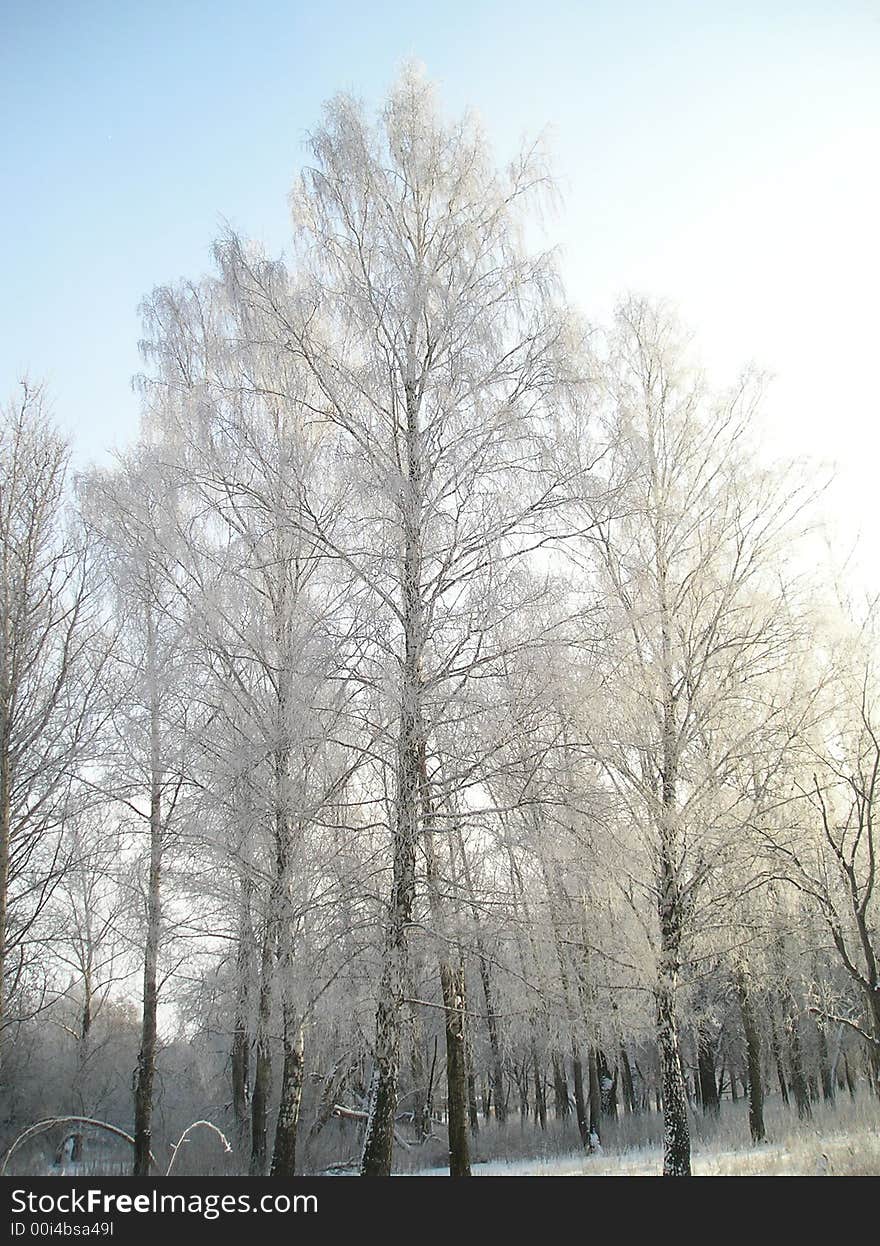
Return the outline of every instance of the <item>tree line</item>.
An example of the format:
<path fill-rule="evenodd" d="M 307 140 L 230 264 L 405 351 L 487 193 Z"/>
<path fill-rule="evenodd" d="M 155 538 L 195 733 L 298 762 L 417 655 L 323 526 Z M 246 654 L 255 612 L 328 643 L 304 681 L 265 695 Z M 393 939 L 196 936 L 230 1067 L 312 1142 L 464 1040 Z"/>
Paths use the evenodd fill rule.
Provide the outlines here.
<path fill-rule="evenodd" d="M 586 1150 L 597 1149 L 610 1116 L 661 1111 L 667 1175 L 689 1175 L 693 1112 L 717 1113 L 721 1096 L 747 1096 L 752 1140 L 765 1139 L 764 1097 L 775 1093 L 804 1119 L 818 1098 L 880 1086 L 880 995 L 874 810 L 880 755 L 873 607 L 854 604 L 817 559 L 817 484 L 804 464 L 769 462 L 758 442 L 763 378 L 748 371 L 727 389 L 710 384 L 671 308 L 629 296 L 606 327 L 589 324 L 567 302 L 556 254 L 533 247 L 535 210 L 552 186 L 537 147 L 499 168 L 475 119 L 445 120 L 425 79 L 405 70 L 375 120 L 347 95 L 329 102 L 293 191 L 291 252 L 280 261 L 231 231 L 216 241 L 212 275 L 155 290 L 143 304 L 140 437 L 108 467 L 74 473 L 41 388 L 24 381 L 3 409 L 0 431 L 0 1055 L 6 1146 L 38 1115 L 104 1116 L 131 1132 L 134 1174 L 153 1171 L 163 1077 L 230 1137 L 239 1170 L 286 1177 L 317 1156 L 371 1176 L 391 1173 L 395 1155 L 442 1135 L 452 1175 L 467 1175 L 479 1131 L 572 1121 Z"/>

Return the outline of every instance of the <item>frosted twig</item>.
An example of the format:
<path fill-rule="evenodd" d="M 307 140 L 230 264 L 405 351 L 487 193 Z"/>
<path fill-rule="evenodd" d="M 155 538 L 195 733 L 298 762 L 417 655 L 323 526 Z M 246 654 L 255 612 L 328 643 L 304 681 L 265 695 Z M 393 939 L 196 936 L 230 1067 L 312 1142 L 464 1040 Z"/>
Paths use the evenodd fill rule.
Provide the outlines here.
<path fill-rule="evenodd" d="M 183 1143 L 187 1141 L 190 1133 L 197 1128 L 202 1127 L 209 1129 L 217 1135 L 223 1144 L 224 1148 L 224 1153 L 228 1154 L 232 1153 L 232 1148 L 223 1132 L 211 1122 L 204 1120 L 197 1120 L 188 1126 L 175 1144 L 171 1148 L 171 1157 L 164 1176 L 170 1175 L 173 1166 L 179 1149 Z"/>

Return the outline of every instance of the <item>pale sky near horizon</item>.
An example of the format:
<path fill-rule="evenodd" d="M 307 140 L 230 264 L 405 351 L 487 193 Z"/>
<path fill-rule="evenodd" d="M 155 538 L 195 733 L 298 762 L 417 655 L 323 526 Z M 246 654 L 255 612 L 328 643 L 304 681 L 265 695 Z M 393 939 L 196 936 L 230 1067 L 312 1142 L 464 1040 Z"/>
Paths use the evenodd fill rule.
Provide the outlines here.
<path fill-rule="evenodd" d="M 723 381 L 752 359 L 776 375 L 766 405 L 774 445 L 789 455 L 809 454 L 841 465 L 833 499 L 846 535 L 861 527 L 880 588 L 880 508 L 876 504 L 880 419 L 875 363 L 880 357 L 880 0 L 653 3 L 457 0 L 445 4 L 251 1 L 111 3 L 0 0 L 0 275 L 0 394 L 7 396 L 21 371 L 47 381 L 57 419 L 74 437 L 79 463 L 126 443 L 137 431 L 137 405 L 129 380 L 139 367 L 137 303 L 153 286 L 205 272 L 223 219 L 280 253 L 288 239 L 286 195 L 323 101 L 339 89 L 351 89 L 377 106 L 404 58 L 423 60 L 448 111 L 477 110 L 502 159 L 525 137 L 546 130 L 564 200 L 547 233 L 560 244 L 569 293 L 590 318 L 602 318 L 627 289 L 670 298 L 693 329 L 709 368 Z"/>

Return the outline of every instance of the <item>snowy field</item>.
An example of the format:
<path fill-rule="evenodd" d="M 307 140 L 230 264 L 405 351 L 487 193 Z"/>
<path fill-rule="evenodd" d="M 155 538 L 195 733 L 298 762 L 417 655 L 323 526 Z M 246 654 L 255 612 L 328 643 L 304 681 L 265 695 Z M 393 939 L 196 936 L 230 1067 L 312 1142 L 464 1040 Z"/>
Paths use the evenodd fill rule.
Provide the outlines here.
<path fill-rule="evenodd" d="M 694 1132 L 704 1134 L 693 1139 L 693 1175 L 716 1176 L 753 1176 L 880 1175 L 880 1103 L 864 1098 L 840 1100 L 836 1106 L 815 1105 L 813 1121 L 801 1122 L 780 1104 L 768 1103 L 766 1115 L 770 1140 L 757 1148 L 750 1145 L 743 1104 L 725 1104 L 713 1136 L 708 1136 L 704 1121 L 694 1120 Z M 658 1176 L 662 1167 L 662 1149 L 658 1141 L 626 1146 L 628 1121 L 616 1129 L 612 1126 L 608 1133 L 621 1135 L 592 1157 L 575 1150 L 565 1154 L 543 1154 L 536 1157 L 481 1159 L 481 1145 L 478 1139 L 473 1176 Z M 418 1175 L 445 1175 L 445 1168 L 433 1167 L 416 1171 Z M 644 1123 L 649 1131 L 659 1123 L 652 1113 Z"/>
<path fill-rule="evenodd" d="M 841 1134 L 800 1138 L 790 1143 L 767 1144 L 752 1150 L 730 1150 L 695 1154 L 693 1162 L 694 1176 L 745 1176 L 880 1175 L 880 1136 Z M 657 1176 L 662 1164 L 662 1150 L 647 1148 L 620 1155 L 604 1155 L 588 1157 L 577 1155 L 548 1159 L 479 1163 L 474 1166 L 473 1176 Z M 444 1170 L 433 1169 L 421 1175 L 443 1175 Z"/>
<path fill-rule="evenodd" d="M 745 1102 L 725 1102 L 716 1121 L 694 1112 L 691 1119 L 694 1176 L 815 1176 L 880 1175 L 880 1101 L 863 1093 L 854 1099 L 840 1095 L 835 1104 L 813 1104 L 813 1120 L 799 1123 L 796 1113 L 772 1098 L 765 1106 L 768 1142 L 755 1148 L 750 1144 Z M 657 1176 L 662 1169 L 661 1119 L 655 1111 L 633 1117 L 621 1117 L 606 1124 L 602 1151 L 589 1157 L 579 1149 L 574 1125 L 549 1122 L 547 1131 L 538 1131 L 530 1121 L 523 1130 L 515 1123 L 502 1130 L 494 1124 L 482 1127 L 472 1143 L 472 1172 L 474 1176 L 561 1176 Z M 50 1160 L 22 1155 L 9 1171 L 68 1176 L 127 1175 L 130 1169 L 129 1158 L 100 1145 L 88 1163 L 53 1165 Z M 396 1171 L 399 1176 L 445 1176 L 443 1126 L 438 1124 L 429 1146 L 398 1153 Z M 221 1163 L 215 1153 L 204 1152 L 180 1167 L 217 1176 L 232 1175 L 239 1170 L 234 1154 Z M 302 1175 L 322 1171 L 305 1162 Z M 353 1170 L 337 1170 L 337 1175 L 355 1175 Z"/>

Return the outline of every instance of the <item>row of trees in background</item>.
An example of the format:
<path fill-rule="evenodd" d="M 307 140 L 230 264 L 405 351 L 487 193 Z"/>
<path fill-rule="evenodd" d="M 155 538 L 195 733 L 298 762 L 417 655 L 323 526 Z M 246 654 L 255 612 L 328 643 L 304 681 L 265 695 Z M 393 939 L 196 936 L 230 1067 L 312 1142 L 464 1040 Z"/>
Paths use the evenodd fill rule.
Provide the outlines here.
<path fill-rule="evenodd" d="M 374 125 L 347 96 L 330 103 L 293 196 L 292 258 L 275 262 L 232 233 L 217 243 L 215 276 L 155 292 L 144 306 L 143 428 L 138 444 L 112 467 L 66 481 L 67 448 L 46 417 L 42 391 L 25 386 L 3 413 L 0 452 L 0 1068 L 10 1141 L 28 1107 L 133 1122 L 135 1173 L 151 1171 L 158 1079 L 189 1042 L 191 1092 L 256 1174 L 287 1175 L 336 1128 L 365 1176 L 390 1172 L 394 1146 L 420 1145 L 447 1122 L 450 1172 L 465 1176 L 480 1122 L 575 1117 L 585 1147 L 596 1147 L 608 1113 L 663 1110 L 666 1173 L 690 1173 L 689 1112 L 746 1092 L 754 1141 L 764 1138 L 763 1096 L 774 1089 L 801 1114 L 863 1078 L 880 1090 L 880 1005 L 874 812 L 880 752 L 872 611 L 853 612 L 816 569 L 811 484 L 803 470 L 765 464 L 756 445 L 759 377 L 711 390 L 667 307 L 629 298 L 606 330 L 585 327 L 565 304 L 553 259 L 524 245 L 530 207 L 548 183 L 535 151 L 497 172 L 475 122 L 444 123 L 423 78 L 406 71 Z M 56 1103 L 39 1099 L 27 1071 L 49 1043 L 70 1075 Z"/>

